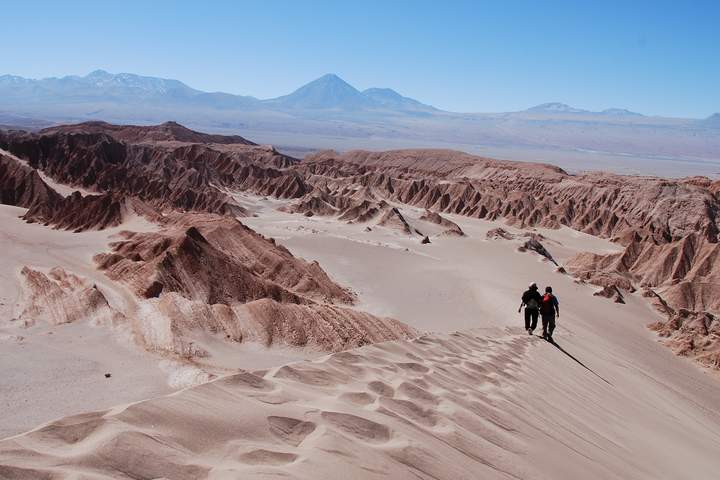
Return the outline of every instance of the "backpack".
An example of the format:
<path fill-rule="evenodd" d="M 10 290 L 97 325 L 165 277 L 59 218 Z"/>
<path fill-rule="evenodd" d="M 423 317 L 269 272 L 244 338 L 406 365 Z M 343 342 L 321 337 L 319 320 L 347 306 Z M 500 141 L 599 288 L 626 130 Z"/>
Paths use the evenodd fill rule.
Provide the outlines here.
<path fill-rule="evenodd" d="M 554 296 L 550 293 L 545 293 L 542 299 L 540 310 L 541 314 L 546 315 L 550 315 L 554 314 L 555 309 L 554 308 Z"/>
<path fill-rule="evenodd" d="M 534 298 L 530 298 L 526 304 L 526 308 L 528 309 L 535 310 L 538 308 L 538 303 L 536 299 Z"/>

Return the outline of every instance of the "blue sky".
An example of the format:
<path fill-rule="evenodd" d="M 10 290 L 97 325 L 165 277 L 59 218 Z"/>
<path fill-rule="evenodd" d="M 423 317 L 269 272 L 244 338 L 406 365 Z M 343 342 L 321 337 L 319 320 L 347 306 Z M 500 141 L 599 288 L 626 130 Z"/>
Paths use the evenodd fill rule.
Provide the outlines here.
<path fill-rule="evenodd" d="M 453 111 L 513 111 L 553 100 L 588 109 L 622 107 L 648 114 L 703 117 L 720 110 L 720 1 L 490 1 L 266 1 L 169 2 L 163 1 L 131 2 L 3 2 L 0 38 L 0 71 L 34 78 L 87 73 L 97 68 L 177 79 L 202 90 L 247 94 L 265 98 L 284 94 L 325 73 L 334 72 L 360 89 L 376 86 L 393 88 L 408 96 Z"/>

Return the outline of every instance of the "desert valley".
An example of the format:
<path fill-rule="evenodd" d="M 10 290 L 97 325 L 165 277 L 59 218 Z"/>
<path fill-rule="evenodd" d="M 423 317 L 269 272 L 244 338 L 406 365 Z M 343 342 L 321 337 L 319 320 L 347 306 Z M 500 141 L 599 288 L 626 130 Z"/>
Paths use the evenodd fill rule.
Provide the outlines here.
<path fill-rule="evenodd" d="M 396 478 L 400 479 L 715 478 L 720 467 L 720 265 L 719 231 L 720 181 L 706 177 L 667 178 L 596 172 L 570 174 L 555 165 L 491 159 L 451 150 L 320 151 L 298 159 L 240 136 L 202 133 L 172 122 L 148 126 L 118 125 L 95 121 L 31 131 L 0 129 L 0 204 L 2 261 L 0 299 L 0 479 Z M 553 286 L 562 307 L 553 343 L 526 332 L 517 305 L 530 282 Z"/>

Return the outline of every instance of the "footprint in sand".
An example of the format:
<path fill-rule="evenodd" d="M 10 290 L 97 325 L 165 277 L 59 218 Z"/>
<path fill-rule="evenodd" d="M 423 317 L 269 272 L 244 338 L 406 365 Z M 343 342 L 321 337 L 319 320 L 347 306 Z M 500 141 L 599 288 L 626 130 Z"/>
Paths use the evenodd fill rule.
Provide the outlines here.
<path fill-rule="evenodd" d="M 375 398 L 374 396 L 366 392 L 347 392 L 340 395 L 340 399 L 347 402 L 362 406 L 370 404 L 374 402 Z"/>
<path fill-rule="evenodd" d="M 287 365 L 278 369 L 274 376 L 276 379 L 284 379 L 302 383 L 315 386 L 335 386 L 348 380 L 347 376 L 337 373 L 330 372 L 317 368 L 294 366 Z"/>
<path fill-rule="evenodd" d="M 409 371 L 414 373 L 423 374 L 427 373 L 431 370 L 429 368 L 421 364 L 414 362 L 401 362 L 396 364 L 399 367 L 404 370 Z"/>
<path fill-rule="evenodd" d="M 379 401 L 381 412 L 393 416 L 406 419 L 412 423 L 418 423 L 425 426 L 432 427 L 436 425 L 438 421 L 436 413 L 431 409 L 425 409 L 410 400 L 405 400 L 382 397 Z"/>
<path fill-rule="evenodd" d="M 316 424 L 312 422 L 304 421 L 288 417 L 276 416 L 267 417 L 270 432 L 279 439 L 284 442 L 294 446 L 299 446 L 305 438 L 313 432 L 316 428 Z"/>
<path fill-rule="evenodd" d="M 321 413 L 322 418 L 343 432 L 357 439 L 372 443 L 386 443 L 390 438 L 391 430 L 386 426 L 378 423 L 358 416 L 337 412 L 331 412 L 325 411 Z"/>
<path fill-rule="evenodd" d="M 263 391 L 266 392 L 273 390 L 274 386 L 273 384 L 261 376 L 247 371 L 243 371 L 220 379 L 214 383 L 218 386 L 226 386 L 232 388 L 239 388 Z"/>
<path fill-rule="evenodd" d="M 398 392 L 411 400 L 435 406 L 439 403 L 438 397 L 414 384 L 409 382 L 403 382 L 398 388 Z"/>
<path fill-rule="evenodd" d="M 74 444 L 84 440 L 97 430 L 105 425 L 103 415 L 107 412 L 102 411 L 81 414 L 65 418 L 51 423 L 31 433 L 30 436 L 41 438 L 45 441 L 52 443 L 59 442 L 70 444 Z"/>
<path fill-rule="evenodd" d="M 239 458 L 241 462 L 252 465 L 270 465 L 277 466 L 290 464 L 295 461 L 298 457 L 296 454 L 266 450 L 264 449 L 259 449 L 244 453 Z"/>
<path fill-rule="evenodd" d="M 388 397 L 393 397 L 395 393 L 393 387 L 392 387 L 381 381 L 372 381 L 367 384 L 369 390 L 381 396 Z"/>

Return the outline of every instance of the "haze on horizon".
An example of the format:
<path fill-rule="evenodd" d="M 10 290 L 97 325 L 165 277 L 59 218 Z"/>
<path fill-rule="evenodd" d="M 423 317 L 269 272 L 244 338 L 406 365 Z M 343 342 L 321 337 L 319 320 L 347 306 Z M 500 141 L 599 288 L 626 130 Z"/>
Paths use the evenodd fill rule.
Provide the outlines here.
<path fill-rule="evenodd" d="M 512 10 L 491 2 L 453 2 L 443 10 L 429 2 L 371 2 L 348 4 L 320 1 L 308 3 L 277 1 L 273 2 L 216 2 L 208 7 L 185 2 L 124 3 L 122 9 L 81 1 L 69 5 L 43 1 L 32 5 L 9 4 L 4 7 L 5 26 L 0 34 L 3 65 L 1 73 L 34 78 L 85 74 L 96 69 L 178 79 L 196 89 L 270 98 L 280 96 L 326 73 L 333 72 L 358 88 L 388 87 L 440 109 L 459 112 L 497 112 L 522 110 L 544 102 L 560 102 L 588 110 L 623 108 L 649 115 L 704 118 L 720 110 L 720 64 L 714 60 L 719 39 L 720 6 L 715 2 L 607 2 L 597 5 L 557 2 L 547 5 L 518 1 Z"/>

